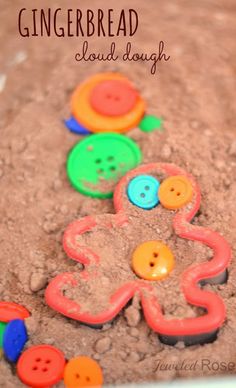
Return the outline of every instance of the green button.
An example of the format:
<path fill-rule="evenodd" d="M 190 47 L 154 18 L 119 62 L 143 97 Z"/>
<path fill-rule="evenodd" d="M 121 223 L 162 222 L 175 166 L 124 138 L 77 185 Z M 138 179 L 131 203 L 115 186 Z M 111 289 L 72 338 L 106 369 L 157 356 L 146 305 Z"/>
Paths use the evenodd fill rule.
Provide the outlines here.
<path fill-rule="evenodd" d="M 162 119 L 160 118 L 158 118 L 152 115 L 146 115 L 141 121 L 139 125 L 139 127 L 142 131 L 147 132 L 151 132 L 155 130 L 161 130 L 162 124 Z"/>
<path fill-rule="evenodd" d="M 104 198 L 108 198 L 112 197 L 115 185 L 124 174 L 129 170 L 134 168 L 140 163 L 142 155 L 140 149 L 134 141 L 123 135 L 112 133 L 103 133 L 89 136 L 76 144 L 69 154 L 67 161 L 67 173 L 70 181 L 74 188 L 80 192 L 91 197 Z"/>
<path fill-rule="evenodd" d="M 5 330 L 7 324 L 3 322 L 0 322 L 0 348 L 2 348 L 3 342 L 3 337 Z"/>

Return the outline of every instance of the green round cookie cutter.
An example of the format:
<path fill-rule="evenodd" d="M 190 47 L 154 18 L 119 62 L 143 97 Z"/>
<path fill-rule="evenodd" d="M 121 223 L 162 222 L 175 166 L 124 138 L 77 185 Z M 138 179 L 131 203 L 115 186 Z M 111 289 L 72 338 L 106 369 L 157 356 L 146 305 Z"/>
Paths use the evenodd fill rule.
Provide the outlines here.
<path fill-rule="evenodd" d="M 155 130 L 162 130 L 162 119 L 152 115 L 146 115 L 141 121 L 139 125 L 139 128 L 144 132 L 151 132 Z"/>
<path fill-rule="evenodd" d="M 3 337 L 5 330 L 5 329 L 7 325 L 6 323 L 2 322 L 0 322 L 0 348 L 2 348 L 3 344 Z"/>
<path fill-rule="evenodd" d="M 109 186 L 106 190 L 106 182 L 114 182 L 114 185 L 126 172 L 135 167 L 141 162 L 142 155 L 139 147 L 133 140 L 123 135 L 115 133 L 103 133 L 101 134 L 95 134 L 87 137 L 75 145 L 68 155 L 67 164 L 67 175 L 72 185 L 75 189 L 83 194 L 97 198 L 111 198 L 113 194 L 113 190 Z"/>

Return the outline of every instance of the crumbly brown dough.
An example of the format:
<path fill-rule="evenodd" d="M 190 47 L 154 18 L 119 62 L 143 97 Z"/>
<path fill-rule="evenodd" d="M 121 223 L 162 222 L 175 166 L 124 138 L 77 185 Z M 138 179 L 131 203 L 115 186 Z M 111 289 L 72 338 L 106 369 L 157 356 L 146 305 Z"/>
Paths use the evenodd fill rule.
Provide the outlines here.
<path fill-rule="evenodd" d="M 0 79 L 1 88 L 0 119 L 1 136 L 0 147 L 0 264 L 0 299 L 14 301 L 25 305 L 32 314 L 27 323 L 30 338 L 27 346 L 44 343 L 52 344 L 63 350 L 68 359 L 76 355 L 88 355 L 96 359 L 103 368 L 105 383 L 156 381 L 185 377 L 224 374 L 222 370 L 168 370 L 160 371 L 157 367 L 159 361 L 180 365 L 183 360 L 193 362 L 208 358 L 212 361 L 235 362 L 236 358 L 235 342 L 236 338 L 236 265 L 234 259 L 229 269 L 229 278 L 226 285 L 205 286 L 218 293 L 223 299 L 227 308 L 227 319 L 214 343 L 186 348 L 181 342 L 174 347 L 163 345 L 145 323 L 137 299 L 114 322 L 96 330 L 63 317 L 45 305 L 44 292 L 47 282 L 61 272 L 80 271 L 82 266 L 67 258 L 62 248 L 61 239 L 63 231 L 72 220 L 88 214 L 102 214 L 114 211 L 112 201 L 89 198 L 78 193 L 69 184 L 65 170 L 66 154 L 79 138 L 65 128 L 62 122 L 70 113 L 69 98 L 77 84 L 96 72 L 111 71 L 120 71 L 136 84 L 147 102 L 147 112 L 164 118 L 165 132 L 144 133 L 136 128 L 128 133 L 141 147 L 145 162 L 162 161 L 172 162 L 189 171 L 197 178 L 202 192 L 201 209 L 194 221 L 197 225 L 208 226 L 223 234 L 232 246 L 234 258 L 236 247 L 235 196 L 236 188 L 235 91 L 235 1 L 231 0 L 223 3 L 216 0 L 209 0 L 200 3 L 181 0 L 169 2 L 152 0 L 147 4 L 140 0 L 135 0 L 131 6 L 140 11 L 140 29 L 132 40 L 139 51 L 155 51 L 159 40 L 163 39 L 171 59 L 160 64 L 156 76 L 151 76 L 149 63 L 130 62 L 76 63 L 73 59 L 81 44 L 80 39 L 33 38 L 27 39 L 19 38 L 16 29 L 16 15 L 21 6 L 32 7 L 32 1 L 20 1 L 12 2 L 1 2 Z M 179 298 L 178 282 L 176 277 L 176 288 L 160 289 L 168 313 L 177 316 L 186 316 L 199 313 Z M 177 238 L 175 243 L 168 228 L 166 237 L 181 257 L 192 262 L 206 257 L 212 253 L 199 243 L 189 243 Z M 22 387 L 13 367 L 4 360 L 0 360 L 0 388 Z M 109 41 L 104 38 L 91 38 L 91 46 L 105 52 Z M 115 9 L 127 7 L 127 2 L 111 0 L 108 6 Z M 116 48 L 121 52 L 127 41 L 119 37 Z M 89 0 L 83 3 L 82 7 L 91 8 L 95 3 Z M 54 1 L 54 6 L 69 6 L 65 1 Z M 48 2 L 42 1 L 39 7 L 48 7 Z M 133 237 L 131 230 L 129 236 L 131 242 Z"/>

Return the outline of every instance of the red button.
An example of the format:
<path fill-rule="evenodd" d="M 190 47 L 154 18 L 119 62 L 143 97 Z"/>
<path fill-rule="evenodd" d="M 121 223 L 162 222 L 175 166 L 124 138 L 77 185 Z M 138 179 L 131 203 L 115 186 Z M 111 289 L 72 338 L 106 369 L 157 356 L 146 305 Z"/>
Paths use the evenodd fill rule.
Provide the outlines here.
<path fill-rule="evenodd" d="M 30 315 L 26 308 L 22 306 L 12 302 L 0 302 L 0 321 L 3 322 L 9 322 L 16 319 L 21 319 L 23 320 L 29 317 Z"/>
<path fill-rule="evenodd" d="M 23 353 L 19 359 L 17 366 L 17 372 L 19 377 L 23 383 L 31 387 L 36 388 L 50 387 L 57 383 L 62 379 L 65 365 L 65 358 L 62 352 L 56 348 L 52 346 L 48 345 L 38 345 L 30 348 Z"/>
<path fill-rule="evenodd" d="M 136 90 L 127 82 L 120 80 L 107 80 L 97 84 L 92 91 L 90 97 L 90 102 L 93 109 L 98 113 L 102 115 L 109 116 L 121 116 L 126 114 L 132 110 L 135 106 L 137 99 L 138 95 Z"/>

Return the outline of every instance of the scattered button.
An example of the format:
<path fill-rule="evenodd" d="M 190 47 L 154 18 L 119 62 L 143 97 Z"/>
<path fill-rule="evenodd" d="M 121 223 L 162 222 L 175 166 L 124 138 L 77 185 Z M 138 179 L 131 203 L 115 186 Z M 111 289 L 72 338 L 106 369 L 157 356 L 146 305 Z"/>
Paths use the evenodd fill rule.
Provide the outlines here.
<path fill-rule="evenodd" d="M 104 198 L 108 198 L 112 196 L 111 186 L 115 187 L 116 182 L 129 170 L 137 166 L 141 160 L 141 151 L 134 141 L 127 137 L 119 134 L 95 134 L 87 137 L 75 145 L 68 157 L 67 164 L 67 175 L 72 185 L 80 192 L 91 197 Z M 107 182 L 111 182 L 108 186 Z"/>
<path fill-rule="evenodd" d="M 128 113 L 117 116 L 113 116 L 99 113 L 95 110 L 91 103 L 91 95 L 93 106 L 96 89 L 100 84 L 100 101 L 96 96 L 96 109 L 103 107 L 103 111 L 107 113 L 121 113 L 121 108 L 124 109 L 123 101 L 126 100 L 127 104 L 126 108 L 130 109 L 134 99 L 133 87 L 127 78 L 117 73 L 103 73 L 91 77 L 80 85 L 75 91 L 72 97 L 72 101 L 71 108 L 73 117 L 84 127 L 90 131 L 95 133 L 106 132 L 113 132 L 122 133 L 127 131 L 130 129 L 137 127 L 145 112 L 145 103 L 137 91 L 136 94 L 136 101 L 132 109 L 128 111 Z M 122 84 L 130 85 L 129 92 L 132 90 L 132 97 L 128 103 L 127 100 L 127 94 L 122 94 L 122 98 L 119 103 L 111 99 L 109 106 L 106 107 L 104 103 L 104 94 L 102 91 L 103 97 L 101 99 L 101 84 L 105 82 L 106 84 L 111 81 L 117 81 L 122 82 Z"/>
<path fill-rule="evenodd" d="M 3 344 L 3 337 L 5 330 L 7 324 L 3 322 L 0 322 L 0 348 L 2 348 Z"/>
<path fill-rule="evenodd" d="M 159 203 L 158 192 L 160 184 L 158 180 L 153 177 L 149 175 L 139 175 L 130 181 L 127 192 L 129 200 L 136 206 L 146 210 L 149 210 L 155 207 Z"/>
<path fill-rule="evenodd" d="M 20 355 L 28 339 L 27 330 L 26 332 L 26 327 L 23 320 L 17 319 L 8 323 L 5 329 L 5 331 L 3 337 L 3 349 L 5 357 L 11 362 L 16 362 Z"/>
<path fill-rule="evenodd" d="M 65 358 L 62 352 L 58 349 L 52 346 L 48 345 L 41 345 L 37 346 L 33 346 L 28 349 L 21 355 L 17 364 L 17 372 L 19 377 L 23 383 L 31 387 L 36 388 L 50 387 L 59 382 L 63 377 L 63 373 L 65 365 Z"/>
<path fill-rule="evenodd" d="M 139 125 L 139 128 L 144 132 L 151 132 L 155 130 L 161 130 L 162 124 L 162 119 L 160 118 L 158 118 L 152 115 L 146 115 L 141 121 Z"/>
<path fill-rule="evenodd" d="M 72 132 L 79 135 L 87 135 L 91 133 L 90 131 L 85 128 L 80 124 L 77 121 L 74 117 L 70 117 L 70 119 L 64 121 L 65 124 L 68 129 Z"/>
<path fill-rule="evenodd" d="M 190 181 L 184 176 L 173 176 L 164 180 L 161 184 L 159 191 L 159 196 L 161 204 L 166 208 L 174 210 L 182 207 L 192 200 L 193 193 L 193 189 Z"/>
<path fill-rule="evenodd" d="M 93 109 L 100 114 L 110 116 L 120 116 L 126 114 L 133 109 L 136 103 L 138 95 L 136 90 L 134 89 L 130 83 L 120 80 L 106 80 L 108 81 L 103 81 L 97 84 L 91 92 L 90 98 L 90 102 Z"/>
<path fill-rule="evenodd" d="M 172 270 L 174 266 L 174 257 L 170 249 L 165 244 L 160 241 L 148 241 L 139 245 L 135 250 L 132 257 L 132 267 L 137 276 L 143 279 L 155 281 L 156 280 L 160 280 L 168 276 L 168 275 Z"/>
<path fill-rule="evenodd" d="M 10 322 L 11 320 L 20 319 L 24 320 L 26 318 L 30 316 L 29 312 L 22 306 L 12 302 L 0 302 L 0 321 L 3 322 Z"/>
<path fill-rule="evenodd" d="M 80 356 L 81 357 L 76 357 L 70 360 L 67 364 L 65 368 L 64 375 L 64 381 L 66 388 L 70 388 L 91 387 L 98 388 L 102 386 L 103 382 L 103 376 L 102 371 L 100 367 L 96 361 L 88 357 Z"/>

